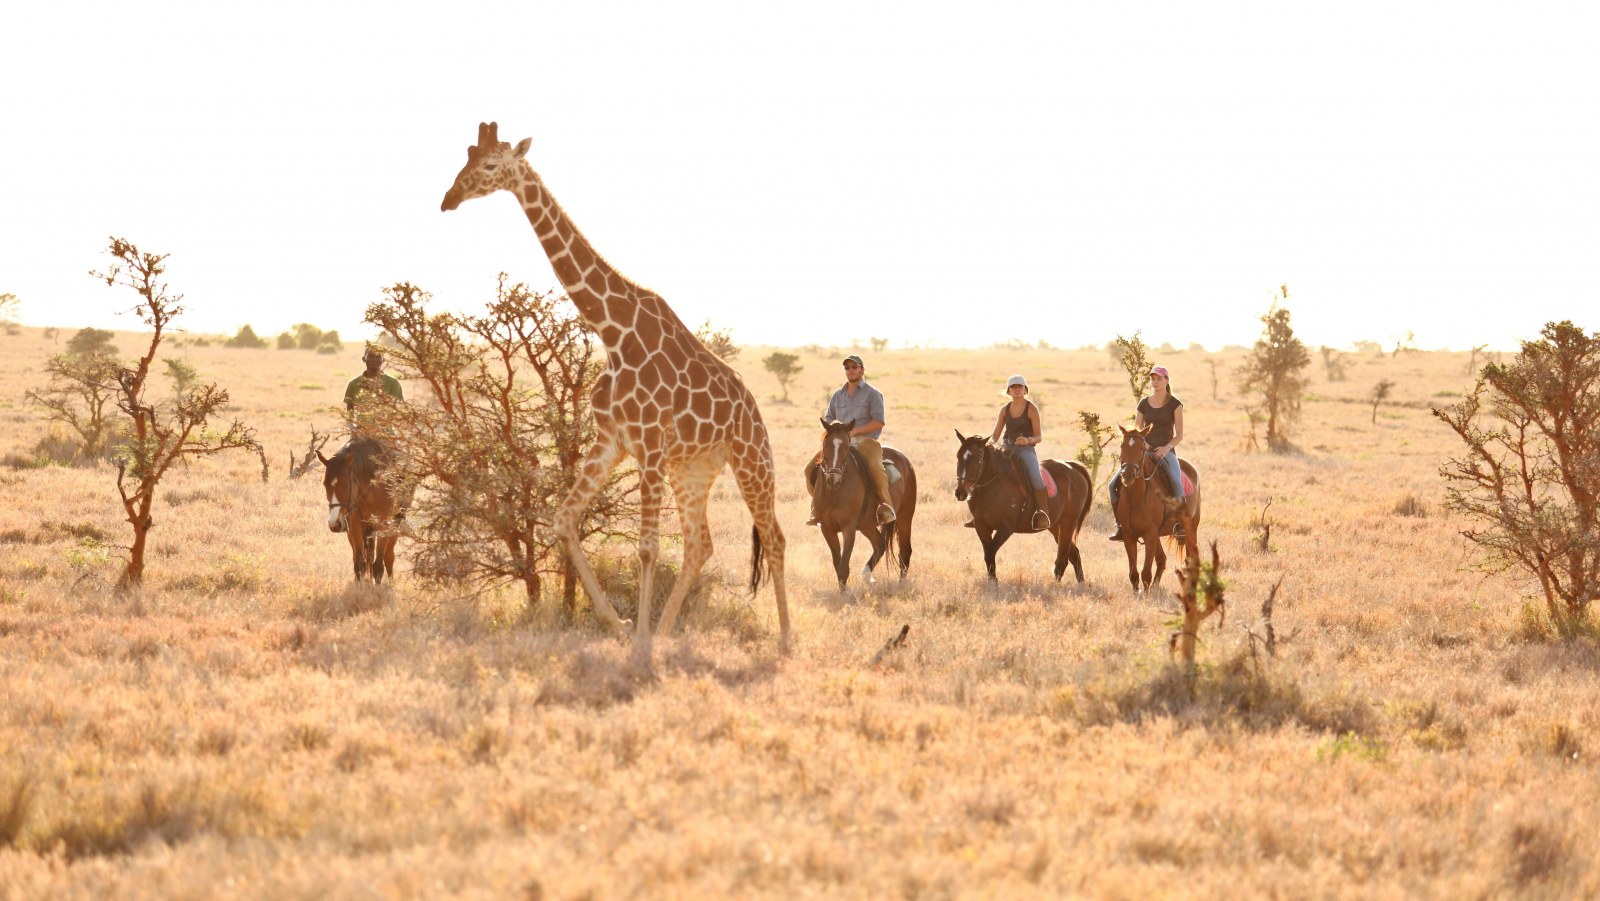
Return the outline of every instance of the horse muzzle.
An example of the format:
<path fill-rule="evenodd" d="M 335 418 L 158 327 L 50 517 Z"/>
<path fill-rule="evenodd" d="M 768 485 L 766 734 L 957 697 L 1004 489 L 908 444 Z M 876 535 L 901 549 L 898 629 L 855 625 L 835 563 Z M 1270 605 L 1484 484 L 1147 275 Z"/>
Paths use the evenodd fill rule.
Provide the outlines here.
<path fill-rule="evenodd" d="M 959 501 L 965 501 L 970 493 L 970 489 L 967 484 L 958 481 L 954 493 L 955 499 Z"/>
<path fill-rule="evenodd" d="M 342 533 L 347 531 L 348 527 L 348 521 L 346 516 L 342 512 L 340 506 L 336 505 L 330 508 L 326 522 L 330 532 L 337 533 Z"/>

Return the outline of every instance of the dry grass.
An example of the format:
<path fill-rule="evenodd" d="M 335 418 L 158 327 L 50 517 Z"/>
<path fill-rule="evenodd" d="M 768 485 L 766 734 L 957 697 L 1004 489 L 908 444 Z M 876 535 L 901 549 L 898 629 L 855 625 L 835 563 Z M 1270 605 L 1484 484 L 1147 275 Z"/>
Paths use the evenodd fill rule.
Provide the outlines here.
<path fill-rule="evenodd" d="M 168 478 L 158 502 L 146 591 L 129 599 L 110 594 L 125 536 L 107 465 L 0 470 L 0 897 L 825 895 L 863 897 L 986 895 L 1577 896 L 1600 894 L 1600 773 L 1596 772 L 1600 646 L 1592 633 L 1556 638 L 1527 620 L 1517 586 L 1469 573 L 1460 525 L 1440 508 L 1436 464 L 1454 449 L 1425 408 L 1464 383 L 1464 353 L 1352 358 L 1348 381 L 1314 384 L 1291 457 L 1241 454 L 1249 423 L 1226 385 L 1213 402 L 1205 354 L 1168 354 L 1206 490 L 1204 538 L 1219 541 L 1232 605 L 1225 628 L 1204 630 L 1193 683 L 1167 665 L 1171 597 L 1131 597 L 1101 496 L 1085 530 L 1085 585 L 1052 583 L 1047 542 L 1019 536 L 1001 552 L 998 586 L 985 582 L 978 545 L 950 493 L 955 435 L 989 428 L 1005 376 L 1025 371 L 1045 412 L 1047 456 L 1071 457 L 1082 437 L 1069 427 L 1080 407 L 1113 419 L 1132 406 L 1102 351 L 904 352 L 872 354 L 869 375 L 890 399 L 890 437 L 923 473 L 911 577 L 837 594 L 822 540 L 806 530 L 799 472 L 816 439 L 815 417 L 839 374 L 835 353 L 804 351 L 791 405 L 766 405 L 786 482 L 780 487 L 798 650 L 779 659 L 770 590 L 741 595 L 749 523 L 726 477 L 713 497 L 717 558 L 679 636 L 659 641 L 653 674 L 630 669 L 627 648 L 592 626 L 564 630 L 520 610 L 514 593 L 471 600 L 419 590 L 402 572 L 394 590 L 349 586 L 346 544 L 325 530 L 318 480 L 260 482 L 253 457 L 203 461 Z M 356 356 L 190 347 L 182 355 L 228 388 L 277 467 L 328 414 Z M 22 403 L 52 345 L 31 328 L 3 337 L 0 456 L 23 464 L 51 434 Z M 1250 660 L 1244 628 L 1279 577 L 1278 633 L 1300 630 L 1273 661 Z M 742 365 L 761 397 L 779 393 L 749 347 Z M 1384 377 L 1398 386 L 1373 426 L 1365 397 Z M 1254 523 L 1270 496 L 1271 543 L 1258 550 Z M 867 663 L 907 623 L 906 644 Z"/>

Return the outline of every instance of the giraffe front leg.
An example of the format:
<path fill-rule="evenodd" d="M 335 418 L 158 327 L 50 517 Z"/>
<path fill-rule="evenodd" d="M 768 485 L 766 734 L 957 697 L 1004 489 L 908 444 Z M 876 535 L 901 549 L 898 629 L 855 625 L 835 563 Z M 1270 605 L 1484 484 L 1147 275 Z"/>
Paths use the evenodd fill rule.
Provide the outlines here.
<path fill-rule="evenodd" d="M 621 449 L 610 439 L 602 435 L 599 441 L 587 452 L 576 483 L 558 511 L 553 524 L 553 529 L 566 551 L 570 565 L 574 567 L 597 613 L 604 624 L 619 634 L 625 631 L 626 626 L 603 591 L 582 547 L 579 526 L 583 512 L 601 489 L 606 478 L 621 458 Z"/>
<path fill-rule="evenodd" d="M 640 532 L 638 553 L 639 567 L 639 594 L 632 659 L 635 665 L 648 667 L 652 659 L 651 611 L 655 570 L 659 555 L 659 536 L 660 514 L 664 492 L 664 471 L 657 459 L 640 462 Z"/>
<path fill-rule="evenodd" d="M 659 635 L 671 634 L 682 604 L 694 585 L 704 564 L 712 556 L 713 542 L 709 526 L 707 508 L 709 492 L 724 463 L 723 458 L 714 456 L 699 459 L 675 468 L 672 479 L 684 541 L 684 554 L 682 567 L 664 608 L 657 630 Z"/>

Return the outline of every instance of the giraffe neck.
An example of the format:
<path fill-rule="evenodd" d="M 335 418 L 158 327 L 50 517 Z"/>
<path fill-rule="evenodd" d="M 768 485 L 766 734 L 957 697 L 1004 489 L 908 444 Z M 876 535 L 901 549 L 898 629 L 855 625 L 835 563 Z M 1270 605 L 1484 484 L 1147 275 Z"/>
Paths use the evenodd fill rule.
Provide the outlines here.
<path fill-rule="evenodd" d="M 585 320 L 603 337 L 632 322 L 642 289 L 627 280 L 597 253 L 587 239 L 571 221 L 527 162 L 523 161 L 524 177 L 516 192 L 531 225 L 565 291 Z"/>

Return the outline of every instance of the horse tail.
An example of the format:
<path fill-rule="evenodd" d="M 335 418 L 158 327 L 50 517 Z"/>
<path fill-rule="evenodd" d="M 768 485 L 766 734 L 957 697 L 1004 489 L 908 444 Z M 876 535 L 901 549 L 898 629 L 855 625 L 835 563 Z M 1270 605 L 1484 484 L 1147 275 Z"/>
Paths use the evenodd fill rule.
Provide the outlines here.
<path fill-rule="evenodd" d="M 759 529 L 752 525 L 752 536 L 751 569 L 748 585 L 751 594 L 755 593 L 768 574 L 764 558 L 763 547 Z"/>

